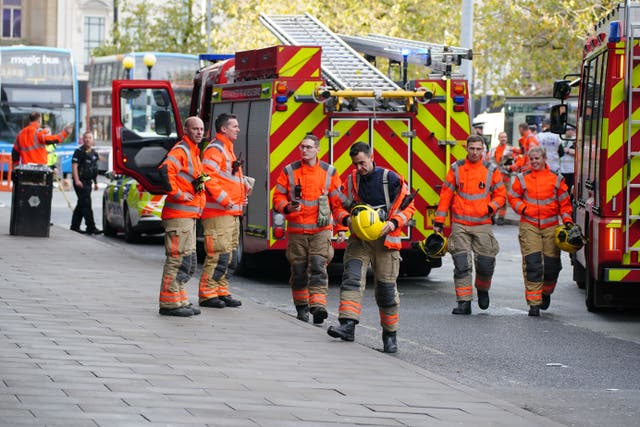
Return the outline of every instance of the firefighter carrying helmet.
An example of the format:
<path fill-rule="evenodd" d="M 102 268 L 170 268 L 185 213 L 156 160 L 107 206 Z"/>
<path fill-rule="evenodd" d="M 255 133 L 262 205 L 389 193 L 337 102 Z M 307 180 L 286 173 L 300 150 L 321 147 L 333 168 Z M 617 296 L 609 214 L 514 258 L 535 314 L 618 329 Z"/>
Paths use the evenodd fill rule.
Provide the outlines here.
<path fill-rule="evenodd" d="M 446 252 L 447 248 L 447 239 L 441 232 L 435 232 L 430 235 L 424 240 L 419 242 L 418 246 L 421 251 L 425 253 L 428 257 L 433 258 L 438 258 L 444 256 Z"/>
<path fill-rule="evenodd" d="M 586 241 L 586 240 L 579 226 L 571 223 L 569 223 L 555 228 L 555 242 L 558 248 L 569 253 L 574 253 L 583 247 Z"/>
<path fill-rule="evenodd" d="M 351 229 L 361 240 L 370 241 L 376 240 L 381 236 L 381 232 L 385 225 L 385 221 L 382 218 L 386 216 L 383 210 L 379 209 L 373 209 L 372 207 L 365 205 L 357 205 L 351 209 Z"/>

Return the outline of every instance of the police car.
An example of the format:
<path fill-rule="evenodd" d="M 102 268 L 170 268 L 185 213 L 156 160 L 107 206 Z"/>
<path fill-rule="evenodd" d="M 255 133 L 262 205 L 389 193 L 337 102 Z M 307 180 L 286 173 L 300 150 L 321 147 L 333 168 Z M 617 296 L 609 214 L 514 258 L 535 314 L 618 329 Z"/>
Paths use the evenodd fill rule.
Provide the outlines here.
<path fill-rule="evenodd" d="M 135 179 L 108 171 L 105 175 L 110 179 L 103 193 L 102 224 L 103 231 L 106 236 L 114 236 L 119 232 L 123 232 L 125 241 L 132 243 L 138 241 L 142 234 L 158 234 L 164 232 L 161 216 L 165 195 L 153 195 L 145 190 Z"/>

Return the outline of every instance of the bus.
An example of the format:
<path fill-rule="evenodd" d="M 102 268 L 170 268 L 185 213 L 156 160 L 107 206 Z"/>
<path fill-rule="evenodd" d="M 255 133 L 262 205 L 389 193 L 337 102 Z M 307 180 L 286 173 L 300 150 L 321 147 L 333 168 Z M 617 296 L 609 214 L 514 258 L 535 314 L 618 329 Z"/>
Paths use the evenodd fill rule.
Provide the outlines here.
<path fill-rule="evenodd" d="M 93 133 L 96 144 L 96 149 L 100 155 L 99 170 L 109 170 L 108 160 L 111 147 L 111 101 L 112 81 L 124 79 L 147 79 L 150 72 L 152 80 L 166 80 L 170 81 L 174 90 L 183 120 L 187 117 L 189 110 L 194 77 L 199 68 L 200 63 L 198 56 L 186 54 L 159 52 L 134 52 L 136 53 L 114 55 L 92 58 L 89 65 L 89 73 L 87 89 L 87 112 L 86 117 L 87 129 Z M 144 128 L 149 125 L 151 118 L 142 108 L 133 110 L 137 113 L 132 119 L 133 125 Z M 150 53 L 156 57 L 156 63 L 149 72 L 143 62 L 144 56 Z M 123 59 L 130 56 L 133 60 L 133 67 L 127 72 L 123 65 Z"/>
<path fill-rule="evenodd" d="M 56 152 L 58 156 L 58 173 L 71 174 L 71 160 L 73 153 L 78 146 L 79 122 L 77 77 L 71 50 L 37 46 L 21 46 L 0 46 L 0 152 L 7 154 L 11 152 L 16 136 L 29 122 L 28 116 L 33 110 L 42 113 L 42 124 L 50 129 L 52 133 L 59 133 L 67 123 L 74 123 L 74 131 L 62 143 L 57 145 Z"/>

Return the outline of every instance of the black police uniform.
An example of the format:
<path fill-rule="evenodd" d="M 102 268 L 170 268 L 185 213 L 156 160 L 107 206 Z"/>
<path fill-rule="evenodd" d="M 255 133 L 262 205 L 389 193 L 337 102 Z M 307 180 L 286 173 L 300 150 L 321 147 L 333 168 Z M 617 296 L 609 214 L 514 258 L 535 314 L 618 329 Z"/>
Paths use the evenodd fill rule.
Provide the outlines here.
<path fill-rule="evenodd" d="M 77 204 L 73 212 L 71 230 L 80 231 L 80 225 L 84 217 L 86 227 L 86 232 L 90 234 L 95 234 L 101 232 L 96 227 L 92 210 L 92 202 L 91 195 L 92 185 L 97 182 L 98 169 L 97 164 L 99 156 L 95 150 L 86 151 L 83 146 L 75 150 L 72 159 L 72 163 L 78 164 L 78 174 L 79 178 L 82 183 L 82 187 L 77 186 L 75 180 L 73 184 L 78 200 Z"/>

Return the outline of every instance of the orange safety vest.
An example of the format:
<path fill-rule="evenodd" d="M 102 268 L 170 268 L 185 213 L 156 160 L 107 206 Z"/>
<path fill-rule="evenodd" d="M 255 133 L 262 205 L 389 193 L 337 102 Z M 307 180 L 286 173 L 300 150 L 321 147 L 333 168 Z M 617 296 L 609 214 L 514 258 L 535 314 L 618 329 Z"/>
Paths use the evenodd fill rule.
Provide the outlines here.
<path fill-rule="evenodd" d="M 69 135 L 64 129 L 59 134 L 51 135 L 48 130 L 38 127 L 38 122 L 32 122 L 21 130 L 17 135 L 14 147 L 20 155 L 20 162 L 23 164 L 31 163 L 48 165 L 48 153 L 46 149 L 47 144 L 60 143 Z"/>
<path fill-rule="evenodd" d="M 541 229 L 558 226 L 558 217 L 560 215 L 563 223 L 572 222 L 572 208 L 567 186 L 562 176 L 550 170 L 548 165 L 542 170 L 531 170 L 518 174 L 512 182 L 509 198 L 509 202 L 514 211 L 521 216 L 521 222 L 527 222 Z"/>
<path fill-rule="evenodd" d="M 386 176 L 393 171 L 384 169 L 383 182 L 386 204 L 386 209 L 388 213 L 388 220 L 392 219 L 396 221 L 397 225 L 396 229 L 385 236 L 384 246 L 390 249 L 399 250 L 401 249 L 402 228 L 408 224 L 415 211 L 415 206 L 413 200 L 402 210 L 400 206 L 405 197 L 410 194 L 406 182 L 402 176 L 398 176 L 400 181 L 400 190 L 395 199 L 391 202 L 388 181 Z M 350 205 L 354 203 L 361 203 L 358 193 L 360 174 L 354 169 L 342 187 L 342 190 L 346 199 L 344 205 Z M 338 223 L 342 224 L 345 217 L 351 214 L 344 209 L 341 209 L 336 216 Z"/>
<path fill-rule="evenodd" d="M 223 134 L 218 133 L 215 140 L 211 141 L 204 150 L 202 163 L 206 173 L 213 179 L 211 186 L 218 186 L 219 189 L 210 189 L 202 217 L 204 219 L 227 215 L 242 216 L 247 195 L 241 166 L 233 151 L 233 142 Z M 224 194 L 232 203 L 228 204 L 221 200 L 212 198 Z"/>
<path fill-rule="evenodd" d="M 318 200 L 321 195 L 327 195 L 332 212 L 336 212 L 341 209 L 344 198 L 341 192 L 341 181 L 334 167 L 323 161 L 318 160 L 313 167 L 301 161 L 296 161 L 286 166 L 279 175 L 273 197 L 273 207 L 277 212 L 284 213 L 284 209 L 290 201 L 297 200 L 301 205 L 301 210 L 286 213 L 287 225 L 287 232 L 295 234 L 314 234 L 323 230 L 332 230 L 333 224 L 321 227 L 317 226 L 318 210 L 319 204 Z M 296 196 L 296 186 L 299 186 L 300 192 Z"/>
<path fill-rule="evenodd" d="M 197 218 L 201 216 L 205 201 L 204 192 L 195 192 L 193 182 L 199 178 L 203 171 L 199 156 L 200 152 L 199 147 L 185 135 L 182 140 L 175 144 L 159 167 L 164 180 L 167 193 L 162 212 L 162 219 L 185 218 Z M 184 198 L 187 193 L 194 195 L 193 199 L 189 201 Z"/>
<path fill-rule="evenodd" d="M 488 207 L 491 206 L 494 213 L 506 202 L 506 191 L 501 174 L 496 165 L 481 161 L 472 163 L 465 159 L 461 159 L 453 164 L 447 175 L 440 194 L 440 201 L 437 208 L 434 221 L 444 225 L 447 213 L 451 209 L 452 222 L 472 226 L 486 224 L 491 224 L 492 213 L 489 213 Z"/>

